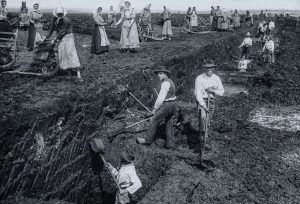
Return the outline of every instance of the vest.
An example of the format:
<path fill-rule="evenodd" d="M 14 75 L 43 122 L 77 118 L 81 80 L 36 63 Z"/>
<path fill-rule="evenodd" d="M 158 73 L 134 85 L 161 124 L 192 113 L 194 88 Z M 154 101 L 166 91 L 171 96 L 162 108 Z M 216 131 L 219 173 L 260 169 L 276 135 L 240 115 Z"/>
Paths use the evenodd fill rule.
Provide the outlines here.
<path fill-rule="evenodd" d="M 163 80 L 169 82 L 170 84 L 170 88 L 166 97 L 165 100 L 167 100 L 171 98 L 174 98 L 175 96 L 175 92 L 176 88 L 175 90 L 175 85 L 173 81 L 171 79 L 167 78 L 168 79 Z"/>

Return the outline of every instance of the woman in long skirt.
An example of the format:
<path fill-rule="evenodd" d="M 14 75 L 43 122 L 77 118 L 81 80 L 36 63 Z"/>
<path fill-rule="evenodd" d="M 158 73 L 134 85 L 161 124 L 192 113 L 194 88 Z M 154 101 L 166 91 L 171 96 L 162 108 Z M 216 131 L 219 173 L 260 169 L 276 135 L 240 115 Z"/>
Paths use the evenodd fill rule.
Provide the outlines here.
<path fill-rule="evenodd" d="M 196 7 L 193 7 L 191 18 L 191 26 L 193 27 L 197 27 L 198 25 L 198 17 L 196 11 Z"/>
<path fill-rule="evenodd" d="M 56 32 L 56 36 L 53 40 L 52 42 L 54 43 L 58 43 L 58 61 L 60 69 L 65 70 L 76 70 L 77 72 L 77 76 L 80 80 L 81 79 L 81 75 L 79 70 L 81 66 L 78 56 L 74 40 L 74 36 L 72 32 L 72 28 L 70 20 L 66 17 L 67 12 L 64 8 L 60 7 L 58 7 L 54 10 L 53 14 L 54 16 L 51 29 L 46 39 L 49 39 L 52 35 L 55 30 Z"/>
<path fill-rule="evenodd" d="M 135 22 L 136 15 L 134 10 L 135 9 L 130 7 L 131 5 L 130 1 L 125 1 L 125 7 L 126 8 L 122 9 L 121 17 L 119 20 L 115 25 L 116 26 L 118 25 L 123 21 L 121 37 L 120 42 L 121 52 L 129 52 L 133 53 L 136 52 L 136 48 L 139 48 L 139 43 L 140 45 L 136 21 Z"/>
<path fill-rule="evenodd" d="M 8 12 L 6 7 L 7 3 L 6 0 L 1 0 L 0 15 L 0 32 L 11 32 L 13 31 L 12 28 L 7 20 L 7 16 Z M 0 34 L 0 38 L 9 38 L 12 36 L 5 34 Z"/>
<path fill-rule="evenodd" d="M 39 9 L 39 4 L 37 3 L 36 2 L 33 6 L 33 11 L 30 12 L 29 17 L 29 21 L 30 21 L 28 37 L 27 45 L 28 51 L 32 51 L 35 47 L 36 46 L 36 42 L 41 41 L 44 39 L 41 33 L 42 29 L 42 24 L 40 21 L 43 15 L 42 14 Z"/>
<path fill-rule="evenodd" d="M 162 16 L 163 14 L 163 20 L 164 22 L 162 30 L 162 36 L 166 37 L 170 40 L 171 40 L 171 36 L 173 35 L 172 31 L 171 16 L 171 12 L 168 10 L 167 10 L 166 6 L 164 6 L 164 10 Z"/>
<path fill-rule="evenodd" d="M 237 10 L 235 10 L 235 13 L 233 15 L 233 26 L 234 30 L 237 30 L 240 26 L 240 15 L 239 15 Z"/>
<path fill-rule="evenodd" d="M 108 23 L 112 25 L 112 27 L 114 23 L 115 24 L 117 22 L 116 13 L 113 8 L 113 6 L 110 6 L 110 11 L 108 13 Z"/>
<path fill-rule="evenodd" d="M 108 47 L 110 44 L 110 43 L 106 34 L 105 27 L 103 27 L 107 25 L 104 20 L 102 16 L 102 8 L 100 7 L 93 13 L 93 17 L 95 21 L 94 30 L 92 38 L 91 53 L 92 54 L 91 56 L 92 58 L 93 54 L 100 54 L 104 53 L 108 51 Z"/>
<path fill-rule="evenodd" d="M 22 1 L 22 6 L 21 6 L 19 15 L 20 21 L 20 25 L 21 29 L 27 29 L 27 28 L 29 25 L 29 12 L 25 1 Z"/>

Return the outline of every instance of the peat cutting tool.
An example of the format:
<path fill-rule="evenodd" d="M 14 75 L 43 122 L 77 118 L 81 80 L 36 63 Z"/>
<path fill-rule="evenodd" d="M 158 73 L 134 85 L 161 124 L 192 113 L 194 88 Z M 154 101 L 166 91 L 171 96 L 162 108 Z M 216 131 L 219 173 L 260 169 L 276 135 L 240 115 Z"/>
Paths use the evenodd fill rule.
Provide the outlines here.
<path fill-rule="evenodd" d="M 208 98 L 207 109 L 205 109 L 206 113 L 206 117 L 205 130 L 204 134 L 201 133 L 201 124 L 200 120 L 199 123 L 200 145 L 200 155 L 199 161 L 200 159 L 200 163 L 199 165 L 201 169 L 206 169 L 209 167 L 205 164 L 204 159 L 204 155 L 206 143 L 206 140 L 208 136 L 208 132 L 209 116 L 210 99 L 210 95 L 208 93 Z M 199 111 L 199 121 L 201 117 L 201 111 Z"/>
<path fill-rule="evenodd" d="M 128 93 L 142 106 L 150 113 L 152 113 L 150 109 L 148 108 L 139 100 L 130 92 Z"/>
<path fill-rule="evenodd" d="M 92 138 L 89 143 L 91 147 L 91 148 L 94 152 L 99 154 L 100 157 L 103 162 L 105 167 L 108 171 L 112 177 L 113 178 L 114 182 L 120 192 L 121 189 L 116 179 L 116 178 L 111 171 L 109 166 L 105 159 L 104 159 L 103 155 L 105 151 L 105 146 L 101 138 L 97 137 L 98 138 Z"/>
<path fill-rule="evenodd" d="M 108 137 L 110 142 L 112 142 L 115 137 L 123 133 L 124 133 L 130 128 L 145 122 L 150 120 L 152 117 L 145 119 L 135 123 L 121 128 L 110 132 L 107 132 Z"/>

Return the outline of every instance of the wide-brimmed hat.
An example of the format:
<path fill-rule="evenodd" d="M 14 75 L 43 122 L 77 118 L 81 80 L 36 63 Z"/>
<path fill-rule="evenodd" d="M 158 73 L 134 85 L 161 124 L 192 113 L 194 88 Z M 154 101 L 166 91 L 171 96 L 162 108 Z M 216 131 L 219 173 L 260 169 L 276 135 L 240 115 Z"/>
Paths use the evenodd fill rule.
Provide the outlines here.
<path fill-rule="evenodd" d="M 133 163 L 135 161 L 135 157 L 133 153 L 129 151 L 122 151 L 121 153 L 121 157 L 126 161 L 130 163 Z"/>
<path fill-rule="evenodd" d="M 217 65 L 209 63 L 205 64 L 201 65 L 203 66 L 201 67 L 209 69 L 207 68 L 213 68 L 217 67 Z"/>
<path fill-rule="evenodd" d="M 62 13 L 64 17 L 65 16 L 67 15 L 67 12 L 65 8 L 60 6 L 58 7 L 55 9 L 54 8 L 53 14 L 56 18 L 57 16 L 57 14 Z"/>
<path fill-rule="evenodd" d="M 247 31 L 246 36 L 251 36 L 250 32 L 248 32 Z"/>
<path fill-rule="evenodd" d="M 172 73 L 163 66 L 159 66 L 154 72 L 156 74 L 160 72 L 163 72 L 168 74 Z"/>
<path fill-rule="evenodd" d="M 197 67 L 200 68 L 213 68 L 217 67 L 217 64 L 216 66 L 212 60 L 207 61 L 206 63 L 199 66 Z"/>

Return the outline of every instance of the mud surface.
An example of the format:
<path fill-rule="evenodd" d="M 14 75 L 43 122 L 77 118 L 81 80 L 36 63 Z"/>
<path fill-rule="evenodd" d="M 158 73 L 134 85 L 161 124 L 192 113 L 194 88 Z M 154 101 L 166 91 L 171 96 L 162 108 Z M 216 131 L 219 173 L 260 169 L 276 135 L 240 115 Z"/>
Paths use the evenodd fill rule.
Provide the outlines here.
<path fill-rule="evenodd" d="M 275 65 L 262 65 L 258 56 L 254 56 L 253 66 L 246 75 L 235 72 L 236 61 L 230 56 L 239 54 L 237 47 L 244 36 L 245 30 L 234 33 L 218 33 L 200 36 L 184 34 L 177 32 L 174 41 L 144 43 L 137 54 L 122 54 L 117 51 L 117 45 L 112 43 L 112 51 L 105 55 L 89 58 L 90 37 L 76 34 L 76 40 L 81 61 L 85 68 L 82 73 L 85 82 L 79 82 L 72 76 L 58 76 L 48 80 L 28 77 L 2 75 L 0 87 L 1 142 L 0 199 L 5 203 L 20 203 L 19 200 L 25 203 L 34 203 L 38 200 L 56 204 L 60 200 L 76 203 L 113 203 L 115 188 L 108 172 L 102 169 L 97 156 L 90 153 L 88 142 L 91 137 L 100 136 L 107 146 L 105 158 L 117 167 L 119 160 L 119 152 L 124 149 L 132 149 L 137 154 L 136 167 L 144 187 L 134 195 L 134 201 L 141 203 L 295 203 L 300 203 L 299 142 L 299 132 L 291 132 L 268 128 L 249 121 L 249 114 L 255 109 L 269 104 L 291 106 L 299 106 L 299 62 L 294 59 L 300 58 L 299 40 L 293 31 L 277 32 L 281 41 Z M 155 144 L 149 147 L 140 146 L 135 143 L 135 137 L 144 136 L 145 124 L 140 125 L 119 136 L 110 144 L 107 138 L 107 132 L 141 120 L 146 113 L 128 94 L 129 90 L 150 108 L 153 104 L 156 96 L 153 88 L 159 89 L 157 80 L 151 71 L 157 64 L 165 64 L 172 72 L 171 77 L 176 83 L 181 112 L 176 129 L 176 150 L 172 151 L 159 147 Z M 212 59 L 221 66 L 218 71 L 224 80 L 229 94 L 217 100 L 217 108 L 209 135 L 213 150 L 207 153 L 206 158 L 215 164 L 213 171 L 202 171 L 190 164 L 197 159 L 196 143 L 197 139 L 197 120 L 193 96 L 194 79 L 202 72 L 196 66 L 203 63 L 207 59 Z M 19 69 L 30 63 L 32 54 L 21 49 Z M 99 185 L 99 172 L 104 186 Z M 160 130 L 159 137 L 164 137 L 164 133 Z"/>

